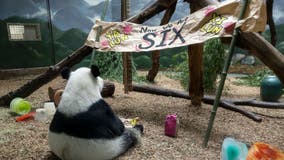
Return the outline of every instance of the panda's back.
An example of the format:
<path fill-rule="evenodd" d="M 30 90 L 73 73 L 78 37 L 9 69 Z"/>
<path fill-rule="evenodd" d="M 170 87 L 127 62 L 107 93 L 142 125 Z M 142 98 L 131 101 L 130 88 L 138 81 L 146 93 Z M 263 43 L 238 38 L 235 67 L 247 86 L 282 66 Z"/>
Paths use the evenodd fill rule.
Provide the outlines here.
<path fill-rule="evenodd" d="M 120 119 L 116 116 L 108 104 L 102 99 L 91 105 L 87 111 L 78 113 L 73 116 L 69 116 L 57 110 L 50 125 L 50 131 L 57 133 L 64 133 L 74 137 L 90 139 L 94 138 L 99 139 L 109 139 L 114 138 L 121 135 L 125 129 L 124 125 Z"/>
<path fill-rule="evenodd" d="M 104 84 L 103 79 L 99 77 L 100 73 L 98 67 L 92 64 L 90 68 L 82 67 L 72 71 L 68 68 L 63 68 L 61 74 L 63 79 L 68 79 L 55 114 L 49 128 L 48 141 L 51 151 L 63 160 L 99 160 L 112 159 L 120 155 L 136 144 L 140 141 L 141 134 L 143 131 L 143 126 L 141 125 L 131 128 L 126 129 L 121 121 L 114 113 L 109 105 L 102 99 L 101 92 Z"/>
<path fill-rule="evenodd" d="M 109 105 L 102 99 L 101 99 L 89 107 L 87 111 L 79 113 L 73 116 L 68 116 L 61 112 L 57 110 L 50 125 L 48 138 L 50 147 L 54 153 L 62 159 L 67 160 L 81 160 L 96 159 L 100 160 L 113 158 L 123 151 L 124 139 L 122 135 L 125 129 L 123 124 L 119 118 L 115 115 Z"/>

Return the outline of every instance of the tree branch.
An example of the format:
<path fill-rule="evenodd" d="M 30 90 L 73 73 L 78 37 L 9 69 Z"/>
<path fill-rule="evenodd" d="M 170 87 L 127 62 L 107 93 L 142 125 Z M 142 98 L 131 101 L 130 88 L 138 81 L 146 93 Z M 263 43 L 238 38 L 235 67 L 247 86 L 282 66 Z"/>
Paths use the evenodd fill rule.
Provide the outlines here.
<path fill-rule="evenodd" d="M 58 76 L 63 67 L 71 67 L 76 64 L 78 63 L 84 58 L 91 53 L 93 49 L 92 48 L 87 46 L 83 46 L 77 50 L 71 55 L 67 57 L 54 66 L 49 68 L 46 72 L 40 75 L 31 81 L 28 82 L 16 90 L 9 93 L 1 97 L 0 98 L 0 106 L 7 106 L 13 98 L 18 97 L 26 97 L 33 93 L 36 90 L 45 84 L 52 80 Z"/>
<path fill-rule="evenodd" d="M 141 12 L 141 13 L 126 20 L 127 22 L 131 22 L 141 24 L 148 20 L 157 14 L 169 8 L 172 4 L 177 2 L 177 0 L 156 0 L 152 5 Z"/>
<path fill-rule="evenodd" d="M 277 40 L 277 36 L 276 29 L 273 17 L 273 1 L 275 0 L 268 0 L 266 1 L 267 17 L 267 24 L 269 25 L 271 37 L 271 43 L 274 47 L 276 44 Z"/>

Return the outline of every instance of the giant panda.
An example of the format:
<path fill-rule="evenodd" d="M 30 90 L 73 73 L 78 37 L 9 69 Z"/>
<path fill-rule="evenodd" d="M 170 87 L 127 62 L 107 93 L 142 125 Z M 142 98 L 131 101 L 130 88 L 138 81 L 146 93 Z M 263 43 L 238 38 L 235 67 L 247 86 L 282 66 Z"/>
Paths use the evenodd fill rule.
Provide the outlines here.
<path fill-rule="evenodd" d="M 48 141 L 51 151 L 58 157 L 63 160 L 105 160 L 112 159 L 120 155 L 139 142 L 143 131 L 143 125 L 137 125 L 132 128 L 125 128 L 123 123 L 115 114 L 108 103 L 105 102 L 100 93 L 101 93 L 103 86 L 103 79 L 99 76 L 100 74 L 98 66 L 93 65 L 89 68 L 85 67 L 79 68 L 72 72 L 66 68 L 62 70 L 61 74 L 63 78 L 67 79 L 67 83 L 63 93 L 56 112 L 50 124 L 48 136 Z"/>

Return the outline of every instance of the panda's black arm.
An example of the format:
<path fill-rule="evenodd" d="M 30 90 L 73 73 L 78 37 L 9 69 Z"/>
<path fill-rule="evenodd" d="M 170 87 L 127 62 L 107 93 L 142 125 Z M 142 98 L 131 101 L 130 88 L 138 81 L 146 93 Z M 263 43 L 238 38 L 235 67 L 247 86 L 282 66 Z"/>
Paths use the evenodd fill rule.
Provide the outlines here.
<path fill-rule="evenodd" d="M 124 129 L 124 125 L 121 120 L 117 117 L 109 105 L 102 99 L 98 101 L 91 106 L 88 112 L 92 115 L 95 124 L 97 124 L 102 127 L 109 132 L 110 132 L 114 135 L 112 136 L 119 136 L 123 133 Z"/>
<path fill-rule="evenodd" d="M 72 123 L 80 123 L 81 128 L 90 134 L 89 136 L 93 136 L 96 138 L 114 138 L 121 135 L 124 131 L 124 125 L 120 119 L 116 116 L 109 105 L 102 99 L 92 105 L 87 112 L 83 113 L 80 114 L 75 117 L 74 118 L 74 122 Z"/>
<path fill-rule="evenodd" d="M 55 114 L 50 126 L 50 130 L 54 132 L 61 133 L 65 133 L 72 136 L 83 138 L 99 138 L 97 139 L 103 138 L 107 139 L 114 138 L 121 135 L 124 131 L 124 126 L 120 119 L 116 116 L 108 104 L 104 100 L 100 100 L 92 105 L 88 111 L 80 113 L 72 117 L 68 117 L 62 113 L 61 114 L 58 110 Z"/>

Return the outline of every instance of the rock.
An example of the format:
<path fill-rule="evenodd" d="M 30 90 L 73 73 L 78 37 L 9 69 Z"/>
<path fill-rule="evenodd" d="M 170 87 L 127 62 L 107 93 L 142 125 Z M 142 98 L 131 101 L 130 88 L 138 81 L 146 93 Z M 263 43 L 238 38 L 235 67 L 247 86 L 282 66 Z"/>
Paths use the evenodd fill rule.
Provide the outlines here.
<path fill-rule="evenodd" d="M 256 61 L 254 56 L 245 56 L 247 57 L 241 60 L 241 64 L 250 65 L 254 65 Z"/>
<path fill-rule="evenodd" d="M 246 57 L 246 55 L 241 53 L 237 53 L 233 55 L 231 63 L 233 64 L 240 63 L 240 61 Z"/>

